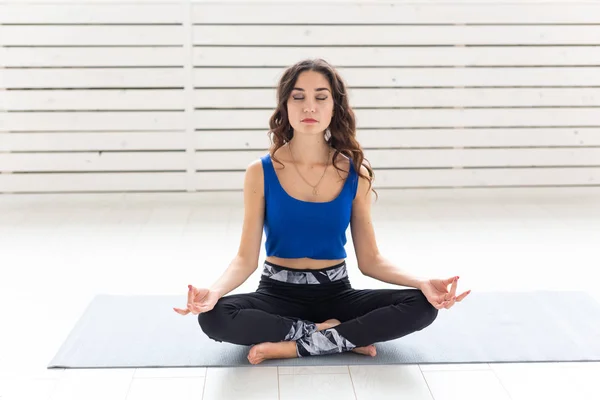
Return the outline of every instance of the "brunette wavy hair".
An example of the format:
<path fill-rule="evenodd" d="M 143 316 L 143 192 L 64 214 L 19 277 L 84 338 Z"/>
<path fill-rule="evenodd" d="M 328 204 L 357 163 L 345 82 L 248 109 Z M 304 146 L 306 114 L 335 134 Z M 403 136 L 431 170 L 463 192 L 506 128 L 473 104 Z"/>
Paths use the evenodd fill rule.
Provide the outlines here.
<path fill-rule="evenodd" d="M 333 116 L 329 126 L 330 136 L 327 141 L 334 151 L 332 157 L 334 166 L 337 170 L 345 172 L 342 168 L 338 167 L 335 162 L 338 154 L 342 154 L 352 160 L 353 166 L 359 176 L 369 181 L 369 188 L 378 197 L 377 192 L 371 187 L 375 177 L 369 161 L 365 157 L 361 146 L 356 138 L 356 125 L 354 112 L 349 104 L 345 82 L 333 66 L 323 59 L 305 59 L 286 69 L 278 83 L 277 92 L 277 106 L 269 121 L 270 130 L 268 134 L 272 143 L 269 149 L 270 154 L 273 159 L 283 165 L 273 154 L 293 138 L 293 129 L 289 122 L 287 107 L 287 101 L 295 85 L 299 75 L 305 71 L 312 71 L 319 72 L 327 78 L 332 89 L 332 94 L 334 103 Z M 362 164 L 366 167 L 369 176 L 364 175 L 361 171 Z"/>

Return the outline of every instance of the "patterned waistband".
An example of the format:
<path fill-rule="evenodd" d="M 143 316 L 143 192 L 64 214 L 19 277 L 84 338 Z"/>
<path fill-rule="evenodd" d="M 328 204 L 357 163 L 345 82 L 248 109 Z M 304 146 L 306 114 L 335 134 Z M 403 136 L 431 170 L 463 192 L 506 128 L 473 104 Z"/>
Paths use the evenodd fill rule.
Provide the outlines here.
<path fill-rule="evenodd" d="M 298 284 L 320 284 L 329 283 L 346 279 L 348 278 L 348 276 L 345 262 L 329 267 L 322 269 L 308 270 L 310 269 L 293 269 L 287 268 L 265 261 L 262 276 L 269 279 L 287 283 Z"/>

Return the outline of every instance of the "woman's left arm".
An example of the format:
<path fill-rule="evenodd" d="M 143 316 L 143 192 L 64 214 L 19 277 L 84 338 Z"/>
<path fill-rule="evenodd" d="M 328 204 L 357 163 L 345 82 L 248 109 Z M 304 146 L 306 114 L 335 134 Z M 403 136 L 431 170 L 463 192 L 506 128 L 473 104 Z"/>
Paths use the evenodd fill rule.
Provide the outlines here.
<path fill-rule="evenodd" d="M 363 274 L 381 281 L 393 284 L 420 289 L 431 304 L 438 309 L 444 308 L 449 309 L 457 302 L 461 301 L 470 294 L 470 290 L 466 291 L 459 295 L 456 294 L 458 277 L 456 276 L 446 279 L 428 279 L 412 275 L 394 265 L 380 254 L 377 245 L 370 213 L 371 199 L 371 192 L 368 187 L 368 182 L 361 178 L 358 186 L 357 195 L 353 203 L 351 221 L 351 231 L 359 268 Z M 366 168 L 361 166 L 363 174 L 367 174 Z M 450 290 L 447 288 L 451 285 Z"/>
<path fill-rule="evenodd" d="M 427 279 L 415 276 L 401 269 L 393 264 L 379 253 L 376 241 L 371 215 L 372 192 L 369 188 L 369 184 L 367 180 L 363 178 L 359 178 L 357 193 L 352 205 L 351 226 L 351 232 L 358 264 L 360 271 L 365 275 L 381 281 L 393 284 L 421 289 L 424 282 L 429 281 Z M 365 166 L 361 166 L 361 172 L 368 177 L 368 171 Z"/>

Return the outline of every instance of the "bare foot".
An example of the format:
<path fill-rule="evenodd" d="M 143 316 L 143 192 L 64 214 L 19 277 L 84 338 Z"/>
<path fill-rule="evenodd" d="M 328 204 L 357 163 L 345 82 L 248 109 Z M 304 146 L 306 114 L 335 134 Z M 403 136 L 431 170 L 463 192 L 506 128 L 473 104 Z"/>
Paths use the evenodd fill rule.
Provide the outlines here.
<path fill-rule="evenodd" d="M 336 319 L 331 319 L 327 320 L 322 323 L 316 325 L 317 327 L 317 331 L 319 331 L 331 328 L 341 324 L 342 323 L 338 320 Z"/>
<path fill-rule="evenodd" d="M 359 354 L 366 355 L 373 357 L 377 356 L 376 355 L 376 347 L 373 345 L 368 345 L 370 346 L 358 347 L 353 349 L 352 351 Z"/>
<path fill-rule="evenodd" d="M 247 358 L 251 364 L 258 364 L 267 359 L 297 358 L 296 349 L 296 341 L 285 341 L 276 343 L 267 342 L 256 345 L 251 348 Z"/>
<path fill-rule="evenodd" d="M 370 346 L 358 347 L 353 349 L 352 351 L 359 354 L 371 356 L 372 357 L 376 356 L 376 347 L 373 345 L 368 345 Z M 341 324 L 340 320 L 334 319 L 330 319 L 323 322 L 324 323 L 317 324 L 317 330 L 319 331 L 331 328 Z"/>

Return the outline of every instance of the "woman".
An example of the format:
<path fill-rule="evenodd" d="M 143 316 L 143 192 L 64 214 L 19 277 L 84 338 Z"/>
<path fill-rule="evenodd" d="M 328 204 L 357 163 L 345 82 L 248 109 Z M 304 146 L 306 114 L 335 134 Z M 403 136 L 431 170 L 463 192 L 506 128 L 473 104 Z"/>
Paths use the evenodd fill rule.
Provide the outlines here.
<path fill-rule="evenodd" d="M 202 330 L 213 340 L 253 346 L 248 355 L 249 362 L 256 365 L 266 359 L 300 357 L 350 351 L 372 356 L 376 355 L 374 343 L 395 339 L 425 328 L 433 322 L 441 308 L 449 308 L 466 297 L 470 291 L 456 295 L 457 277 L 446 279 L 424 279 L 412 276 L 394 266 L 378 252 L 370 212 L 373 171 L 364 159 L 362 149 L 356 139 L 354 114 L 349 104 L 345 84 L 335 69 L 324 60 L 303 60 L 287 69 L 281 79 L 277 91 L 278 105 L 270 120 L 272 143 L 269 153 L 248 165 L 244 180 L 244 222 L 238 253 L 222 276 L 209 288 L 198 289 L 189 284 L 187 309 L 173 308 L 182 315 L 196 314 Z M 360 271 L 371 278 L 413 289 L 356 290 L 352 288 L 346 271 L 345 232 L 349 224 Z M 257 292 L 225 296 L 244 282 L 257 268 L 263 229 L 266 235 L 266 258 Z"/>

